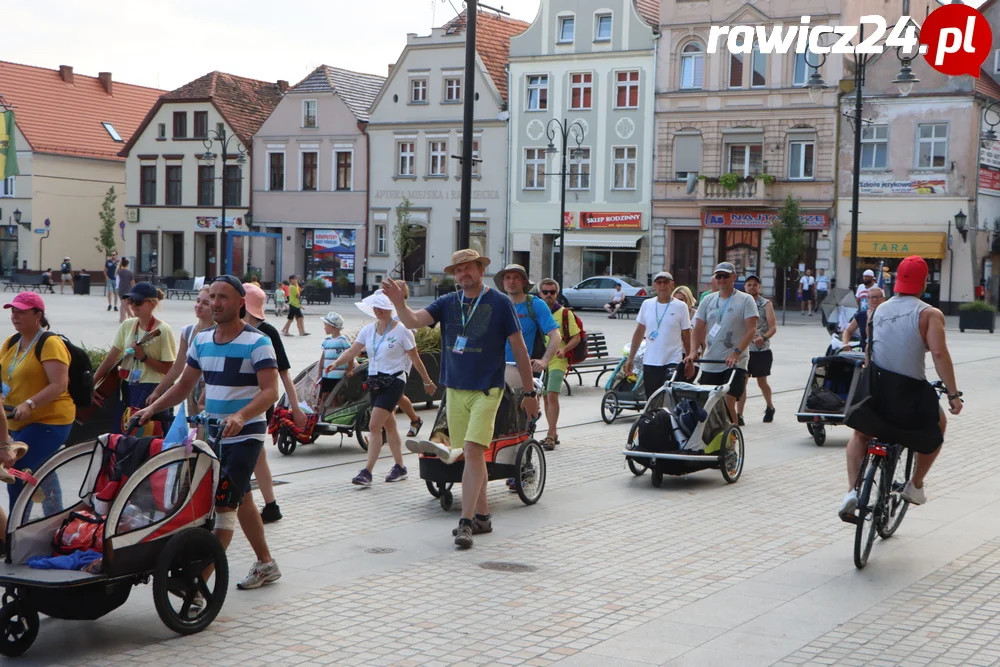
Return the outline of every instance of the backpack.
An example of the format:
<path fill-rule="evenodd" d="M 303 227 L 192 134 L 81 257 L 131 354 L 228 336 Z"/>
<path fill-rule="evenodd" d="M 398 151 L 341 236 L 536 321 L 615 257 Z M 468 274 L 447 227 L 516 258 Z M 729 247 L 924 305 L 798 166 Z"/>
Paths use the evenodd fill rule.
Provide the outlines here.
<path fill-rule="evenodd" d="M 105 519 L 88 510 L 72 511 L 62 524 L 53 537 L 53 545 L 57 553 L 67 555 L 79 550 L 103 552 L 103 543 L 105 523 Z"/>
<path fill-rule="evenodd" d="M 529 359 L 541 359 L 544 355 L 547 349 L 545 341 L 545 332 L 541 331 L 540 326 L 533 309 L 533 296 L 529 294 L 525 296 L 529 318 L 535 323 L 536 329 L 536 334 L 534 338 L 532 349 L 529 352 Z"/>
<path fill-rule="evenodd" d="M 42 350 L 46 341 L 51 337 L 55 336 L 62 340 L 70 355 L 68 392 L 77 408 L 86 408 L 92 405 L 94 386 L 92 365 L 89 356 L 86 351 L 70 342 L 64 335 L 46 331 L 39 338 L 34 350 L 36 359 L 41 362 Z M 13 334 L 4 346 L 4 350 L 8 350 L 22 339 L 20 334 Z"/>
<path fill-rule="evenodd" d="M 636 449 L 640 451 L 660 453 L 668 451 L 675 451 L 680 447 L 674 434 L 669 411 L 660 409 L 642 414 L 638 422 L 637 431 L 637 444 Z"/>
<path fill-rule="evenodd" d="M 569 333 L 568 318 L 570 314 L 574 317 L 580 332 L 580 342 L 571 350 L 567 359 L 570 366 L 577 364 L 588 358 L 588 335 L 584 329 L 582 321 L 576 313 L 571 311 L 567 308 L 563 306 L 562 327 L 562 334 L 564 343 L 570 339 Z"/>

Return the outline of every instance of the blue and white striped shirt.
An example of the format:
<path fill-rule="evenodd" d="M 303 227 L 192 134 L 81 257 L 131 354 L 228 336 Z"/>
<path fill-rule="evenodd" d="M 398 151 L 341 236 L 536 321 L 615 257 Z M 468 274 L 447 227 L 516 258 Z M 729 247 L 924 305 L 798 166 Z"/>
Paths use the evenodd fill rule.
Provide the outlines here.
<path fill-rule="evenodd" d="M 260 391 L 256 374 L 259 370 L 278 367 L 275 352 L 268 336 L 250 325 L 245 325 L 243 331 L 233 340 L 225 344 L 217 344 L 214 340 L 216 327 L 199 332 L 189 346 L 187 364 L 203 373 L 205 384 L 205 410 L 209 417 L 223 419 L 243 409 Z M 223 444 L 237 443 L 250 439 L 264 441 L 268 424 L 263 413 L 246 421 L 240 433 L 222 440 Z"/>

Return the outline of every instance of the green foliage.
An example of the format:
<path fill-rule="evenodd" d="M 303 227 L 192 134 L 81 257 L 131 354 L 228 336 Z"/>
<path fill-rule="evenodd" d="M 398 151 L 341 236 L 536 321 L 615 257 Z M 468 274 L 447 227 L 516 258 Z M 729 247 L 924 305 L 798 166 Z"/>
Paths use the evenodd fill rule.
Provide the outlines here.
<path fill-rule="evenodd" d="M 758 178 L 766 184 L 770 185 L 775 183 L 777 179 L 773 174 L 763 173 L 758 175 Z"/>
<path fill-rule="evenodd" d="M 93 239 L 97 242 L 96 249 L 107 257 L 116 249 L 115 233 L 116 217 L 114 204 L 117 198 L 114 187 L 115 186 L 111 186 L 105 196 L 99 216 L 101 222 L 99 230 L 99 235 Z"/>
<path fill-rule="evenodd" d="M 325 282 L 321 279 L 317 279 L 306 280 L 306 286 L 316 289 L 323 290 L 327 289 Z"/>
<path fill-rule="evenodd" d="M 441 350 L 441 336 L 440 327 L 428 328 L 430 327 L 424 327 L 414 331 L 414 335 L 418 351 L 422 354 L 440 354 Z"/>
<path fill-rule="evenodd" d="M 83 345 L 82 344 L 82 349 L 86 352 L 90 360 L 93 370 L 96 371 L 105 358 L 110 353 L 110 348 L 104 347 L 97 347 L 93 348 Z"/>
<path fill-rule="evenodd" d="M 995 312 L 998 310 L 991 304 L 982 300 L 976 300 L 976 301 L 959 304 L 959 310 L 965 312 Z"/>
<path fill-rule="evenodd" d="M 776 267 L 789 268 L 794 264 L 804 249 L 804 226 L 801 218 L 799 201 L 789 195 L 779 210 L 777 218 L 771 226 L 771 239 L 766 253 L 768 258 Z"/>
<path fill-rule="evenodd" d="M 454 289 L 456 284 L 453 276 L 449 275 L 445 275 L 440 281 L 439 285 L 443 288 L 450 289 Z"/>
<path fill-rule="evenodd" d="M 252 277 L 256 276 L 258 283 L 260 280 L 260 272 L 253 271 L 255 272 L 249 272 L 244 275 L 241 280 L 245 283 L 252 282 Z"/>
<path fill-rule="evenodd" d="M 729 172 L 724 174 L 718 179 L 723 188 L 729 191 L 735 190 L 738 186 L 741 180 L 739 176 L 733 172 Z"/>
<path fill-rule="evenodd" d="M 177 279 L 181 279 L 185 280 L 191 277 L 189 272 L 185 269 L 181 268 L 174 271 L 172 276 Z"/>
<path fill-rule="evenodd" d="M 350 287 L 351 284 L 346 274 L 341 274 L 336 280 L 338 287 L 343 288 Z"/>
<path fill-rule="evenodd" d="M 396 209 L 397 222 L 393 230 L 393 241 L 400 268 L 400 278 L 403 278 L 403 264 L 406 258 L 416 250 L 417 242 L 413 230 L 413 226 L 410 222 L 410 212 L 412 208 L 412 203 L 408 198 L 404 198 L 402 202 Z"/>

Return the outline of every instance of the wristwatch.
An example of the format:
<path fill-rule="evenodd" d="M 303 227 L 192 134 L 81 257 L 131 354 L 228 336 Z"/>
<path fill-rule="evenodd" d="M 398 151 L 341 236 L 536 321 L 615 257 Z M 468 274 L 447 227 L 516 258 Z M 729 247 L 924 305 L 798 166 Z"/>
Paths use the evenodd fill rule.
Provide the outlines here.
<path fill-rule="evenodd" d="M 33 411 L 37 407 L 36 403 L 30 398 L 25 401 Z"/>
<path fill-rule="evenodd" d="M 735 353 L 738 355 L 742 353 L 742 352 L 741 348 L 737 348 L 734 348 Z"/>
<path fill-rule="evenodd" d="M 529 392 L 525 392 L 522 397 L 529 398 L 536 398 L 537 396 L 537 391 L 534 390 Z"/>

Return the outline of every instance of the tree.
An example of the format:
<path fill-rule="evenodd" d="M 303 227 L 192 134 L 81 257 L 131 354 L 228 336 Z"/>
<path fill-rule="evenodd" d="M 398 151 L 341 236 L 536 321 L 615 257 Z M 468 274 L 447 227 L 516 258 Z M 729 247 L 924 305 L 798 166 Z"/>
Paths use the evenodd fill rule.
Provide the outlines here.
<path fill-rule="evenodd" d="M 99 215 L 101 222 L 99 236 L 94 239 L 99 244 L 95 247 L 99 252 L 103 252 L 106 257 L 116 250 L 115 229 L 116 223 L 115 202 L 117 198 L 115 191 L 114 186 L 110 186 L 102 204 L 102 209 Z"/>
<path fill-rule="evenodd" d="M 393 231 L 393 241 L 399 264 L 400 278 L 405 280 L 404 269 L 405 260 L 416 250 L 417 246 L 416 236 L 413 231 L 413 226 L 410 222 L 410 211 L 412 207 L 412 203 L 408 198 L 404 198 L 402 202 L 396 209 L 396 215 L 397 221 Z"/>
<path fill-rule="evenodd" d="M 785 293 L 782 305 L 782 325 L 785 325 L 785 309 L 788 291 L 787 281 L 791 273 L 791 269 L 803 251 L 805 243 L 804 236 L 804 225 L 801 218 L 799 201 L 789 195 L 779 209 L 777 217 L 770 228 L 771 236 L 770 243 L 766 252 L 767 258 L 777 267 L 782 267 L 785 271 Z"/>

